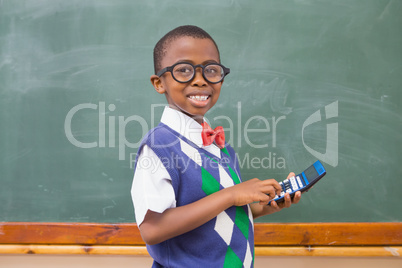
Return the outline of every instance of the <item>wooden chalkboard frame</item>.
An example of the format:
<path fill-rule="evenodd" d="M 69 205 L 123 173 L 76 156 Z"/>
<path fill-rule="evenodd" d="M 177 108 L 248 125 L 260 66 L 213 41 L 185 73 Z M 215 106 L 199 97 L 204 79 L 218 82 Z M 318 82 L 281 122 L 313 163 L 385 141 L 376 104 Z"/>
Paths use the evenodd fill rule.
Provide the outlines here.
<path fill-rule="evenodd" d="M 402 223 L 398 222 L 371 223 L 255 223 L 255 249 L 257 256 L 332 256 L 401 257 L 402 247 Z M 0 223 L 0 254 L 104 254 L 127 255 L 148 255 L 136 224 L 70 223 L 9 222 Z"/>

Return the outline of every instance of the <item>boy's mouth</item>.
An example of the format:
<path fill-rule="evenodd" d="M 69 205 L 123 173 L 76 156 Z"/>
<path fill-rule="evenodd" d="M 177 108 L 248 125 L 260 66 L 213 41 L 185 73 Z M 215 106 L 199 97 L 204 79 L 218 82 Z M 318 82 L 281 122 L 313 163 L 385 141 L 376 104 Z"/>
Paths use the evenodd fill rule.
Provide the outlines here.
<path fill-rule="evenodd" d="M 204 107 L 209 101 L 210 95 L 189 95 L 188 98 L 194 106 L 200 107 Z"/>
<path fill-rule="evenodd" d="M 191 98 L 189 99 L 200 101 L 205 101 L 210 97 L 207 95 L 192 95 L 188 97 Z"/>

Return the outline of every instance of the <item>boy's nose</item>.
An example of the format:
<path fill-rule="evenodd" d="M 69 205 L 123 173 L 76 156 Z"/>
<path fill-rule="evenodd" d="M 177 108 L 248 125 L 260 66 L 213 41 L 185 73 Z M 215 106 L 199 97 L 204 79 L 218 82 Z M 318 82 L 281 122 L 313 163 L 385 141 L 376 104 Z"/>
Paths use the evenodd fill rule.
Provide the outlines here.
<path fill-rule="evenodd" d="M 206 82 L 202 74 L 202 69 L 201 67 L 197 67 L 195 70 L 195 74 L 193 79 L 192 81 L 192 85 L 195 86 L 203 86 L 207 85 L 207 80 Z"/>

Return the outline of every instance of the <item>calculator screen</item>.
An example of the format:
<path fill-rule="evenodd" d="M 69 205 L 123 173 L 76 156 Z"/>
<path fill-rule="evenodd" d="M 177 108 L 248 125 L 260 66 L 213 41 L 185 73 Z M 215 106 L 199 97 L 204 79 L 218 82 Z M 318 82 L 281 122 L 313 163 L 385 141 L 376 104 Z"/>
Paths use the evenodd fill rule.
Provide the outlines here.
<path fill-rule="evenodd" d="M 308 181 L 311 182 L 316 179 L 319 175 L 314 166 L 311 166 L 305 170 L 304 173 L 306 176 Z"/>

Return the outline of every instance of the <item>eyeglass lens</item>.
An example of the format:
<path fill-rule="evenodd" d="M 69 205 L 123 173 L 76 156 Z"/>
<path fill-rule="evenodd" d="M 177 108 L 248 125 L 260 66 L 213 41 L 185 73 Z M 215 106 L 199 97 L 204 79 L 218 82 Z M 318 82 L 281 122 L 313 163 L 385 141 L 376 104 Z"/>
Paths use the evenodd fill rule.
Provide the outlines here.
<path fill-rule="evenodd" d="M 183 63 L 184 64 L 179 64 L 175 66 L 172 73 L 175 78 L 176 79 L 181 82 L 186 82 L 190 81 L 193 77 L 195 73 L 194 67 L 192 65 Z M 219 65 L 215 64 L 211 64 L 204 67 L 203 72 L 204 78 L 210 82 L 214 83 L 218 82 L 222 79 L 224 75 L 224 71 L 222 67 Z"/>

